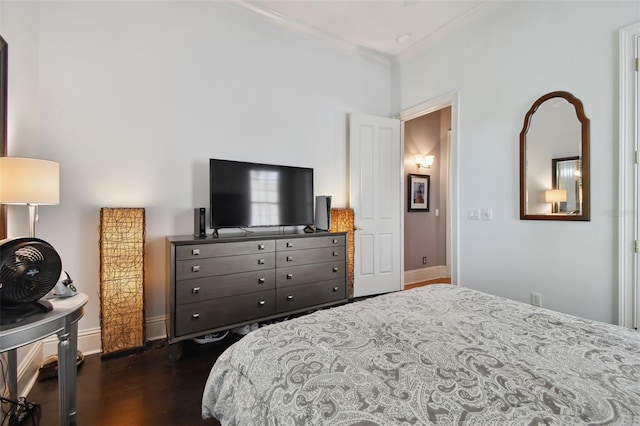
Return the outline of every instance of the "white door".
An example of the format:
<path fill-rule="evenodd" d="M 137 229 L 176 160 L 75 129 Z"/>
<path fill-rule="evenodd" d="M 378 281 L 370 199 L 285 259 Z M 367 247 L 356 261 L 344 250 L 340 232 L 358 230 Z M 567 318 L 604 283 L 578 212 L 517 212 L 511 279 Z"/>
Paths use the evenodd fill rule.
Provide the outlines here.
<path fill-rule="evenodd" d="M 633 98 L 633 103 L 635 106 L 635 112 L 632 125 L 635 130 L 635 139 L 634 146 L 637 157 L 640 150 L 640 74 L 640 41 L 640 34 L 636 30 L 635 38 L 635 53 L 636 65 L 635 80 Z M 640 326 L 640 250 L 636 249 L 634 254 L 635 260 L 634 282 L 632 291 L 633 295 L 631 304 L 632 316 L 632 328 L 638 330 Z M 635 182 L 635 212 L 640 211 L 640 165 L 637 159 L 634 166 Z M 636 222 L 635 225 L 635 244 L 639 244 L 640 236 L 640 217 L 635 213 Z M 640 28 L 637 23 L 638 31 Z"/>
<path fill-rule="evenodd" d="M 637 213 L 640 207 L 640 163 L 637 159 L 640 148 L 640 73 L 638 73 L 638 59 L 640 55 L 640 21 L 620 30 L 620 112 L 619 181 L 620 204 L 616 213 L 618 217 L 618 277 L 619 281 L 618 296 L 618 324 L 638 330 L 640 321 L 640 217 Z"/>
<path fill-rule="evenodd" d="M 395 119 L 357 114 L 350 114 L 349 134 L 350 180 L 350 207 L 354 209 L 354 220 L 356 228 L 354 240 L 354 297 L 377 294 L 401 290 L 403 286 L 402 277 L 401 215 L 403 208 L 402 190 L 403 186 L 402 171 L 403 149 L 401 135 L 401 122 Z"/>

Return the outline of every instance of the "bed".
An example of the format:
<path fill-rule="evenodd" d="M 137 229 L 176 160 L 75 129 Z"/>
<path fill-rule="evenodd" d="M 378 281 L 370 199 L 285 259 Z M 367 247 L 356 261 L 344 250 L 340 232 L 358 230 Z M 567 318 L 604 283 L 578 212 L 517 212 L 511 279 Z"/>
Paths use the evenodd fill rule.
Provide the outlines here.
<path fill-rule="evenodd" d="M 549 424 L 640 424 L 640 334 L 632 330 L 562 314 L 453 285 L 433 285 L 376 297 L 307 315 L 259 329 L 247 335 L 224 352 L 212 368 L 204 390 L 202 405 L 203 418 L 215 417 L 224 425 L 330 425 L 519 424 L 526 425 Z"/>

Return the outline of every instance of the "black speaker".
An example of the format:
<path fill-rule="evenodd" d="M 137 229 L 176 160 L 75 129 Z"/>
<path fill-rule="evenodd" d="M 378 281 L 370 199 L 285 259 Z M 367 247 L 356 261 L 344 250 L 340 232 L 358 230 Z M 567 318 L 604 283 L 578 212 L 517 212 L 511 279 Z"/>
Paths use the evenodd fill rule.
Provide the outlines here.
<path fill-rule="evenodd" d="M 206 236 L 206 208 L 194 208 L 194 237 L 205 238 Z"/>
<path fill-rule="evenodd" d="M 318 230 L 323 230 L 328 231 L 331 227 L 331 196 L 316 196 L 315 217 L 315 228 Z"/>

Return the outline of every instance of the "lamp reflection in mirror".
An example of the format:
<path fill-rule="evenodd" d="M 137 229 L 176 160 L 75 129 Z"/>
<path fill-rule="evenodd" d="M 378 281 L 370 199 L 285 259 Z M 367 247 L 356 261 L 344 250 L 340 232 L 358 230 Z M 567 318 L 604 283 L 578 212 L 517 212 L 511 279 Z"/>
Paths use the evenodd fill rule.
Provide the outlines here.
<path fill-rule="evenodd" d="M 552 159 L 552 187 L 555 189 L 565 189 L 567 193 L 566 205 L 561 207 L 558 213 L 579 214 L 582 204 L 582 199 L 581 162 L 579 157 L 570 157 L 564 158 Z"/>
<path fill-rule="evenodd" d="M 38 219 L 37 212 L 38 205 L 59 205 L 59 163 L 51 161 L 31 158 L 11 157 L 0 157 L 0 204 L 27 205 L 29 209 L 30 228 L 29 237 L 35 237 L 35 227 Z"/>
<path fill-rule="evenodd" d="M 552 213 L 559 213 L 559 202 L 567 202 L 567 191 L 563 189 L 553 189 L 545 191 L 545 202 L 552 204 Z"/>
<path fill-rule="evenodd" d="M 415 155 L 415 161 L 418 168 L 430 168 L 434 161 L 435 157 L 434 155 L 428 155 L 424 156 L 420 154 L 416 154 L 418 155 Z"/>

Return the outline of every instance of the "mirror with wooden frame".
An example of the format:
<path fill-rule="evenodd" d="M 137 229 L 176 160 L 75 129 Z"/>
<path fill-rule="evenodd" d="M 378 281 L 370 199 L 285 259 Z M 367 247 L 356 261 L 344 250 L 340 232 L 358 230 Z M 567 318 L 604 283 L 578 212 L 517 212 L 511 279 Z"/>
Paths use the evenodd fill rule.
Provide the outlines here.
<path fill-rule="evenodd" d="M 520 136 L 520 219 L 541 220 L 590 221 L 589 121 L 585 114 L 581 101 L 568 92 L 557 91 L 546 94 L 536 100 L 525 116 L 524 123 Z"/>

